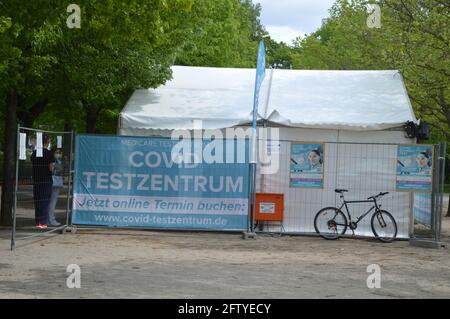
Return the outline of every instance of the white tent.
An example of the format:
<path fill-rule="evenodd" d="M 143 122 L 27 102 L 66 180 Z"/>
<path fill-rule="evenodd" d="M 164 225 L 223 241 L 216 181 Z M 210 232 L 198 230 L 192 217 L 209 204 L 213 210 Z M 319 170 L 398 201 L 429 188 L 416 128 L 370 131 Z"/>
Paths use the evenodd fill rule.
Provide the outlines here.
<path fill-rule="evenodd" d="M 350 188 L 350 198 L 364 199 L 377 191 L 389 191 L 393 194 L 383 207 L 394 214 L 399 225 L 399 237 L 408 237 L 412 228 L 412 219 L 411 197 L 409 193 L 395 192 L 396 144 L 415 142 L 405 136 L 403 124 L 408 121 L 417 122 L 400 73 L 396 71 L 326 71 L 280 70 L 267 70 L 261 91 L 258 119 L 263 120 L 267 126 L 280 128 L 280 169 L 278 174 L 258 176 L 258 191 L 285 193 L 285 206 L 284 229 L 293 232 L 314 232 L 312 221 L 316 212 L 322 207 L 337 204 L 334 188 Z M 198 120 L 202 121 L 202 129 L 220 129 L 239 126 L 247 126 L 251 123 L 255 74 L 255 69 L 240 69 L 173 66 L 173 79 L 157 89 L 136 90 L 120 114 L 118 133 L 122 135 L 138 136 L 169 136 L 173 129 L 198 129 Z M 290 145 L 291 141 L 310 141 L 326 143 L 325 159 L 324 189 L 291 188 L 289 184 Z M 366 235 L 371 233 L 369 221 L 363 221 L 360 233 Z"/>
<path fill-rule="evenodd" d="M 416 121 L 401 75 L 398 71 L 323 71 L 279 70 L 268 70 L 261 92 L 259 112 L 259 119 L 264 119 L 272 123 L 288 127 L 360 131 L 380 130 L 400 127 L 407 121 Z M 173 66 L 173 79 L 157 89 L 136 90 L 120 114 L 119 133 L 133 135 L 148 134 L 140 130 L 170 129 L 194 129 L 194 120 L 201 120 L 204 129 L 226 128 L 250 123 L 253 104 L 253 90 L 256 72 L 252 69 L 244 69 L 189 67 Z"/>

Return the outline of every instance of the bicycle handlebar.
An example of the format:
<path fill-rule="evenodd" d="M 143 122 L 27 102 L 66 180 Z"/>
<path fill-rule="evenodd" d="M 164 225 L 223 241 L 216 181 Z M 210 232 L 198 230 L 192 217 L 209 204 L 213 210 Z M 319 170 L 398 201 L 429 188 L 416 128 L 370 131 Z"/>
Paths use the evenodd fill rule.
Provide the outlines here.
<path fill-rule="evenodd" d="M 368 200 L 371 199 L 375 199 L 382 196 L 389 194 L 389 192 L 381 192 L 377 195 L 375 195 L 367 198 Z"/>

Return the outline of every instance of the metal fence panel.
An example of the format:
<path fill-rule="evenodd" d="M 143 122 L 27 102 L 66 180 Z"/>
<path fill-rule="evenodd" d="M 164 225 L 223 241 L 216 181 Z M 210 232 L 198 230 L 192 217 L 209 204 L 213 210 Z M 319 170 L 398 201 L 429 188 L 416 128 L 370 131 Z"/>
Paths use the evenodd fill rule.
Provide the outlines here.
<path fill-rule="evenodd" d="M 344 195 L 346 200 L 363 200 L 380 192 L 389 192 L 389 194 L 380 199 L 381 208 L 390 212 L 394 217 L 397 223 L 398 231 L 397 238 L 408 238 L 412 235 L 414 218 L 413 211 L 413 192 L 400 192 L 396 190 L 397 144 L 343 143 L 324 143 L 324 174 L 323 189 L 290 187 L 290 146 L 293 141 L 280 141 L 280 168 L 278 174 L 262 175 L 258 174 L 257 185 L 257 192 L 280 193 L 285 193 L 285 205 L 283 226 L 286 232 L 293 233 L 315 233 L 313 220 L 316 214 L 320 209 L 329 206 L 339 206 L 341 202 L 339 197 L 334 190 L 341 187 L 350 191 Z M 355 231 L 355 235 L 368 236 L 373 236 L 370 224 L 371 213 L 362 220 Z M 348 206 L 353 219 L 365 212 L 371 207 L 372 203 L 359 203 Z M 279 225 L 269 223 L 266 227 L 265 231 L 279 232 Z M 436 166 L 437 176 L 442 176 L 443 169 Z M 435 198 L 435 206 L 437 206 L 442 197 Z M 433 192 L 438 196 L 437 187 L 433 187 Z M 347 234 L 351 234 L 351 230 L 347 230 Z"/>
<path fill-rule="evenodd" d="M 32 238 L 63 229 L 68 225 L 70 211 L 71 191 L 71 173 L 73 136 L 73 132 L 58 132 L 27 128 L 19 126 L 17 132 L 16 177 L 14 197 L 13 224 L 11 240 L 11 249 L 15 247 L 16 240 L 20 240 Z M 33 176 L 33 164 L 31 158 L 33 153 L 39 158 L 44 146 L 42 143 L 42 139 L 45 134 L 50 138 L 50 144 L 47 149 L 53 152 L 57 149 L 60 149 L 62 153 L 61 163 L 58 174 L 62 179 L 62 183 L 61 187 L 56 187 L 52 182 L 42 180 Z M 45 202 L 47 214 L 52 210 L 59 225 L 50 225 L 47 219 L 48 228 L 37 228 L 37 207 L 42 207 Z M 44 185 L 49 187 L 49 193 L 43 191 Z"/>

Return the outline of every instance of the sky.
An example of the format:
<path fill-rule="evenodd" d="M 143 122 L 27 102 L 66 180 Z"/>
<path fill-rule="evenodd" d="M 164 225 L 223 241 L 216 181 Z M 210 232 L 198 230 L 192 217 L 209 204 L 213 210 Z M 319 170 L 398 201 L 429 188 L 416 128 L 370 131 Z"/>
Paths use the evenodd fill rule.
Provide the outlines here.
<path fill-rule="evenodd" d="M 272 38 L 279 42 L 282 41 L 290 45 L 292 40 L 301 35 L 308 34 L 317 30 L 321 25 L 323 19 L 328 17 L 328 10 L 336 0 L 254 0 L 254 3 L 260 3 L 262 7 L 261 17 L 261 21 Z"/>

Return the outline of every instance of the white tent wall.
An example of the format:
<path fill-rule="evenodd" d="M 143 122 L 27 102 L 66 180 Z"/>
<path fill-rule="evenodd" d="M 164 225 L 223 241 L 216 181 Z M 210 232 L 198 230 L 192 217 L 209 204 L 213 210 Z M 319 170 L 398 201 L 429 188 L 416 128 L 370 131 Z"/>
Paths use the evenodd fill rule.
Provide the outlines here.
<path fill-rule="evenodd" d="M 133 128 L 123 128 L 119 127 L 117 134 L 121 136 L 144 136 L 161 137 L 165 137 L 170 138 L 173 130 L 161 129 L 155 129 Z"/>
<path fill-rule="evenodd" d="M 279 127 L 278 126 L 281 140 L 297 141 L 306 141 L 339 142 L 381 143 L 387 143 L 410 144 L 415 143 L 415 139 L 407 138 L 403 129 L 394 129 L 378 131 L 357 131 L 322 129 L 301 128 L 283 127 Z M 146 136 L 171 137 L 173 130 L 167 129 L 154 129 L 132 128 L 118 128 L 118 135 L 125 136 Z M 248 128 L 247 126 L 241 126 L 244 130 Z M 223 133 L 226 129 L 222 129 Z"/>
<path fill-rule="evenodd" d="M 283 193 L 285 197 L 284 218 L 283 226 L 287 232 L 298 233 L 315 233 L 313 223 L 315 215 L 321 208 L 340 205 L 340 200 L 334 190 L 336 188 L 344 188 L 350 190 L 345 195 L 347 200 L 362 200 L 381 191 L 391 192 L 381 200 L 382 208 L 392 213 L 398 224 L 398 238 L 409 238 L 412 217 L 411 200 L 410 194 L 395 192 L 395 162 L 397 149 L 395 145 L 349 144 L 325 143 L 324 176 L 324 189 L 298 188 L 293 188 L 289 186 L 290 169 L 290 148 L 291 142 L 280 141 L 280 168 L 278 174 L 266 175 L 257 174 L 257 192 Z M 371 207 L 370 203 L 354 204 L 348 206 L 353 219 L 366 211 Z M 369 236 L 373 235 L 370 226 L 370 215 L 359 224 L 355 234 Z M 268 230 L 276 231 L 280 228 L 274 223 Z"/>
<path fill-rule="evenodd" d="M 284 227 L 286 231 L 300 233 L 314 232 L 313 220 L 316 212 L 322 207 L 339 204 L 334 189 L 338 187 L 349 189 L 348 199 L 362 199 L 381 191 L 390 191 L 382 200 L 383 208 L 391 212 L 398 222 L 399 237 L 408 237 L 412 230 L 411 194 L 395 192 L 396 144 L 414 144 L 414 140 L 406 137 L 401 125 L 408 121 L 417 122 L 400 73 L 396 70 L 380 71 L 316 71 L 294 70 L 267 70 L 261 91 L 258 118 L 269 127 L 278 127 L 280 135 L 280 172 L 272 175 L 257 174 L 257 191 L 285 193 L 285 214 Z M 203 129 L 223 129 L 229 127 L 248 127 L 251 122 L 251 112 L 255 75 L 254 69 L 239 69 L 187 67 L 173 66 L 173 79 L 160 88 L 135 91 L 120 115 L 118 131 L 119 135 L 170 137 L 173 129 L 198 129 L 199 119 Z M 325 143 L 325 172 L 323 189 L 289 188 L 289 177 L 290 145 L 292 141 Z M 359 224 L 356 234 L 372 235 L 369 216 Z M 367 205 L 354 204 L 350 208 L 354 218 L 360 215 Z"/>
<path fill-rule="evenodd" d="M 284 218 L 283 227 L 287 232 L 298 233 L 315 233 L 313 222 L 315 215 L 322 207 L 341 205 L 340 199 L 333 189 L 342 188 L 350 190 L 345 195 L 347 200 L 363 200 L 372 195 L 387 191 L 391 193 L 381 200 L 382 208 L 392 213 L 398 224 L 398 238 L 408 238 L 412 230 L 412 205 L 410 193 L 400 192 L 395 191 L 397 144 L 411 144 L 415 141 L 404 136 L 404 131 L 397 130 L 362 132 L 330 130 L 289 128 L 280 128 L 280 168 L 278 173 L 270 175 L 261 175 L 259 168 L 257 172 L 257 191 L 268 193 L 283 193 L 285 197 Z M 325 142 L 324 177 L 324 189 L 298 188 L 293 188 L 289 186 L 290 172 L 290 144 L 295 141 L 300 142 Z M 365 236 L 373 236 L 370 226 L 370 215 L 359 224 L 355 234 Z M 365 212 L 371 207 L 370 203 L 354 204 L 349 206 L 350 212 L 354 218 Z M 279 231 L 278 223 L 268 224 L 268 231 Z"/>
<path fill-rule="evenodd" d="M 345 198 L 351 200 L 357 200 L 364 199 L 379 192 L 386 191 L 391 192 L 381 200 L 382 208 L 392 213 L 398 224 L 398 238 L 408 238 L 412 230 L 412 208 L 411 193 L 395 192 L 397 144 L 413 144 L 414 140 L 406 137 L 402 129 L 393 129 L 381 131 L 357 131 L 282 127 L 278 127 L 280 138 L 280 168 L 276 174 L 262 175 L 258 166 L 256 183 L 258 192 L 277 193 L 283 193 L 285 197 L 284 221 L 283 226 L 286 231 L 292 233 L 315 233 L 313 222 L 316 213 L 323 207 L 340 205 L 340 201 L 333 189 L 338 188 L 350 189 Z M 291 188 L 289 184 L 290 172 L 290 146 L 292 142 L 316 142 L 325 143 L 324 189 Z M 138 129 L 122 135 L 145 136 L 160 136 L 170 138 L 172 130 L 156 130 Z M 371 236 L 370 215 L 359 224 L 355 234 L 366 236 Z M 349 208 L 353 219 L 372 207 L 368 204 L 352 204 Z M 279 231 L 279 226 L 275 223 L 266 225 L 268 231 Z M 127 133 L 127 131 L 122 130 L 118 133 Z M 192 137 L 195 133 L 191 131 Z"/>

